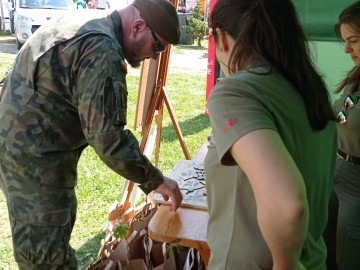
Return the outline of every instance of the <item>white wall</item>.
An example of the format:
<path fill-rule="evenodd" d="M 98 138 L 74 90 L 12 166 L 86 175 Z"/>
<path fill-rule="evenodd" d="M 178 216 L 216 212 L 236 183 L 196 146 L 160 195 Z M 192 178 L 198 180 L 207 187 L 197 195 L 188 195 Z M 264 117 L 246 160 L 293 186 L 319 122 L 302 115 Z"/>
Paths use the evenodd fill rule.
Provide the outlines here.
<path fill-rule="evenodd" d="M 123 8 L 127 6 L 128 5 L 129 5 L 134 1 L 132 0 L 108 0 L 110 4 L 110 10 L 118 10 Z"/>

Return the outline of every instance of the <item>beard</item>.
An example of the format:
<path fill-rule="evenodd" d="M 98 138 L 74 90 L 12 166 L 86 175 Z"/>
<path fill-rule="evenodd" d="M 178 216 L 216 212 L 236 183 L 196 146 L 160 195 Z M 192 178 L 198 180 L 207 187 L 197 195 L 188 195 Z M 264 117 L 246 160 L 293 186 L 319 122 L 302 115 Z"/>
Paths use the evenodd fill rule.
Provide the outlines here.
<path fill-rule="evenodd" d="M 139 68 L 141 63 L 143 60 L 131 59 L 126 59 L 129 65 L 133 68 Z"/>
<path fill-rule="evenodd" d="M 139 58 L 139 52 L 143 51 L 142 50 L 142 47 L 144 43 L 142 39 L 131 47 L 128 52 L 125 58 L 128 63 L 132 68 L 136 68 L 140 67 L 141 63 L 144 59 L 145 58 Z"/>

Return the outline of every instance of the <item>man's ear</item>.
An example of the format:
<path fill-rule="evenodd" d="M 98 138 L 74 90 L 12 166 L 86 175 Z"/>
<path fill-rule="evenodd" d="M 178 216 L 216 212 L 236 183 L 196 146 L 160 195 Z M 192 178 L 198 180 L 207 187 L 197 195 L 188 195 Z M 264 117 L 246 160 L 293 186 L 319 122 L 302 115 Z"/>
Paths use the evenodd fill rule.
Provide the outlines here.
<path fill-rule="evenodd" d="M 147 25 L 145 21 L 142 19 L 137 19 L 137 21 L 136 19 L 132 25 L 132 31 L 131 31 L 133 36 L 135 37 L 138 34 L 146 30 Z"/>
<path fill-rule="evenodd" d="M 222 31 L 220 28 L 216 28 L 215 30 L 219 38 L 218 37 L 219 44 L 218 44 L 221 51 L 223 52 L 227 52 L 229 50 L 229 46 L 227 38 L 228 37 L 226 33 L 227 32 Z"/>

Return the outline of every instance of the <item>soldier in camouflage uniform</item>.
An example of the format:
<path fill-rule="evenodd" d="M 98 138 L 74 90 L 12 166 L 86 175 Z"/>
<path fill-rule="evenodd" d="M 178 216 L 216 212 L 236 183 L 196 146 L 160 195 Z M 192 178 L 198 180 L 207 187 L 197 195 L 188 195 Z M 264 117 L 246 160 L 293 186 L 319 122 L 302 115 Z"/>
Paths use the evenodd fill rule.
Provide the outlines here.
<path fill-rule="evenodd" d="M 169 44 L 179 43 L 179 23 L 175 7 L 166 0 L 136 0 L 133 4 L 111 14 L 82 12 L 54 20 L 43 26 L 31 36 L 17 56 L 11 72 L 7 76 L 0 99 L 0 186 L 6 196 L 12 232 L 14 255 L 20 269 L 77 269 L 78 266 L 74 251 L 69 244 L 70 237 L 76 217 L 77 201 L 74 189 L 76 184 L 77 172 L 77 164 L 83 149 L 89 145 L 93 147 L 103 162 L 120 175 L 137 183 L 146 194 L 153 190 L 172 200 L 172 210 L 176 210 L 182 202 L 182 195 L 175 181 L 162 175 L 139 150 L 138 141 L 130 131 L 125 129 L 127 108 L 126 65 L 124 59 L 133 66 L 139 66 L 140 62 L 146 58 L 157 58 L 159 53 Z"/>

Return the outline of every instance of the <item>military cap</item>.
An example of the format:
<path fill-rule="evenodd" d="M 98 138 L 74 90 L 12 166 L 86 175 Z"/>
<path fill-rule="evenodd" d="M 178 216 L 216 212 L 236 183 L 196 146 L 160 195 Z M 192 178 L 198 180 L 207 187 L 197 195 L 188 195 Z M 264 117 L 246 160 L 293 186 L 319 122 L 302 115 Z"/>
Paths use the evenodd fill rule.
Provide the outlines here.
<path fill-rule="evenodd" d="M 176 9 L 174 5 L 170 1 L 166 0 L 135 0 L 133 3 L 135 7 L 139 10 L 141 16 L 152 29 L 160 36 L 169 43 L 174 44 L 178 44 L 180 39 L 179 21 Z"/>

